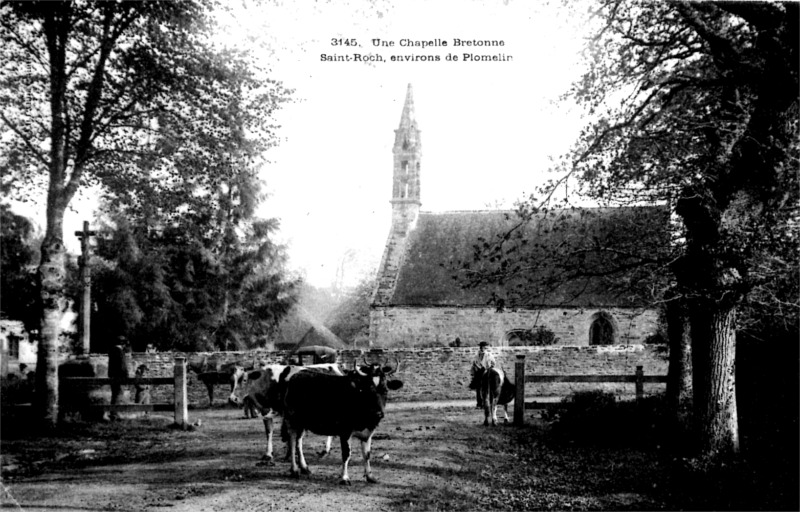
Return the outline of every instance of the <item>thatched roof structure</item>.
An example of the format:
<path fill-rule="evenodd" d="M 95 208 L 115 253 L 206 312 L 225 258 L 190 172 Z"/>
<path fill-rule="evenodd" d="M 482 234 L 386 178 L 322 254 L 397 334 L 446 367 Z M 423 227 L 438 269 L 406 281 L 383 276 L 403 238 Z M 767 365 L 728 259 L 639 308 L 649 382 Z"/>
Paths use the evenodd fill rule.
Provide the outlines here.
<path fill-rule="evenodd" d="M 345 348 L 346 344 L 302 306 L 296 306 L 286 317 L 279 326 L 274 339 L 276 347 L 290 347 L 295 348 L 308 345 L 316 345 L 325 346 L 337 349 Z"/>

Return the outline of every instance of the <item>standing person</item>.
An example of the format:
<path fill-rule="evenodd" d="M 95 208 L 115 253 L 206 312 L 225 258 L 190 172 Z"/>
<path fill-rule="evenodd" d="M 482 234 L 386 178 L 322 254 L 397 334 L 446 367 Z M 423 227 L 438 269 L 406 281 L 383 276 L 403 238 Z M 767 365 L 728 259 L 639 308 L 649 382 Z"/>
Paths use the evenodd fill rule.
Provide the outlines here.
<path fill-rule="evenodd" d="M 472 363 L 471 372 L 472 379 L 469 388 L 476 390 L 476 395 L 477 403 L 476 408 L 482 408 L 483 404 L 480 393 L 480 380 L 484 372 L 490 368 L 494 367 L 496 363 L 495 356 L 491 351 L 487 342 L 479 342 L 479 350 Z"/>
<path fill-rule="evenodd" d="M 112 380 L 111 385 L 111 405 L 115 405 L 119 403 L 120 396 L 122 393 L 122 382 L 129 377 L 128 362 L 130 358 L 130 348 L 124 336 L 118 336 L 116 345 L 112 346 L 109 352 L 108 367 L 108 377 Z M 112 409 L 109 415 L 109 419 L 114 420 L 119 417 L 118 413 Z"/>
<path fill-rule="evenodd" d="M 150 385 L 139 382 L 134 383 L 135 395 L 135 404 L 150 404 Z M 141 379 L 149 377 L 149 369 L 146 364 L 140 364 L 135 371 L 135 379 Z"/>

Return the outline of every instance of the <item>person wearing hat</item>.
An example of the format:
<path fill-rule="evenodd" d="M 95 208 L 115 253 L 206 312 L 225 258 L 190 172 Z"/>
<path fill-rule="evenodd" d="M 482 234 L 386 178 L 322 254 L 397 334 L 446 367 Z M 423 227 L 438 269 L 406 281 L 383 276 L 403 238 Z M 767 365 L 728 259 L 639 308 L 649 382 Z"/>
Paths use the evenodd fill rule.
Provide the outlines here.
<path fill-rule="evenodd" d="M 479 350 L 475 358 L 472 363 L 471 372 L 472 379 L 469 388 L 476 390 L 476 397 L 477 401 L 476 408 L 483 408 L 483 403 L 480 394 L 480 387 L 479 385 L 480 379 L 485 371 L 495 366 L 496 362 L 494 354 L 491 351 L 487 342 L 479 342 Z"/>

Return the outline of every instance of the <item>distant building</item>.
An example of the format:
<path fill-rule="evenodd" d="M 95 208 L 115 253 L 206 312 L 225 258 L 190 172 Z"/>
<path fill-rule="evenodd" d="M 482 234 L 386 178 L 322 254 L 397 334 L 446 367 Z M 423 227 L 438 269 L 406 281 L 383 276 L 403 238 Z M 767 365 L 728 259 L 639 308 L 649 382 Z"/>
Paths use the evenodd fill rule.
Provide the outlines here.
<path fill-rule="evenodd" d="M 512 226 L 517 220 L 512 211 L 421 212 L 421 133 L 416 123 L 412 88 L 409 84 L 399 126 L 395 131 L 391 229 L 385 247 L 370 308 L 370 344 L 377 347 L 426 346 L 451 346 L 457 338 L 462 346 L 476 345 L 483 340 L 502 347 L 542 326 L 553 332 L 561 345 L 639 344 L 658 331 L 658 311 L 646 293 L 649 287 L 647 282 L 619 283 L 632 276 L 598 277 L 560 281 L 553 277 L 546 290 L 533 290 L 523 298 L 509 299 L 502 310 L 487 302 L 493 293 L 502 296 L 508 290 L 489 284 L 466 288 L 454 277 L 456 264 L 471 259 L 476 244 L 481 237 L 489 241 Z M 561 226 L 582 235 L 590 232 L 597 236 L 630 238 L 638 234 L 630 229 L 632 220 L 653 224 L 646 232 L 665 234 L 668 223 L 667 209 L 655 207 L 632 208 L 589 208 L 551 213 L 550 217 L 538 216 L 523 228 L 525 236 L 540 244 L 558 244 L 568 235 L 546 227 L 557 217 Z M 555 274 L 551 265 L 536 269 L 544 278 Z M 666 243 L 666 237 L 655 236 L 650 242 Z"/>
<path fill-rule="evenodd" d="M 270 346 L 266 347 L 275 350 L 294 350 L 307 346 L 323 346 L 338 349 L 346 348 L 346 344 L 337 336 L 326 327 L 311 313 L 300 305 L 296 305 L 290 313 L 280 323 Z"/>
<path fill-rule="evenodd" d="M 28 334 L 21 321 L 2 319 L 0 322 L 0 375 L 4 376 L 10 373 L 15 373 L 19 372 L 19 364 L 25 364 L 28 371 L 35 370 L 37 359 L 37 347 L 36 343 L 29 340 Z"/>

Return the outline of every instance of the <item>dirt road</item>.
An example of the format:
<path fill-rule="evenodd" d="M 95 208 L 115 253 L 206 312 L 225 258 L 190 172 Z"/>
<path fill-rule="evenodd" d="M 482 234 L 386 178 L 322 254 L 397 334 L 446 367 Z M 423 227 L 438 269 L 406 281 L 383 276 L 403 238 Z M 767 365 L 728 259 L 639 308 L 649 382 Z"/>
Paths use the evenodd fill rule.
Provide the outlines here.
<path fill-rule="evenodd" d="M 458 496 L 459 503 L 468 503 L 492 492 L 480 477 L 493 453 L 476 453 L 475 445 L 479 437 L 494 437 L 499 444 L 513 427 L 483 428 L 481 411 L 473 409 L 470 402 L 449 404 L 425 405 L 391 404 L 375 438 L 372 456 L 373 475 L 381 482 L 375 485 L 364 482 L 362 456 L 355 440 L 350 466 L 351 487 L 340 486 L 341 452 L 337 440 L 329 457 L 319 460 L 314 454 L 322 445 L 323 437 L 308 435 L 305 447 L 313 474 L 298 481 L 288 478 L 288 464 L 280 460 L 274 467 L 257 464 L 265 446 L 261 420 L 243 420 L 235 409 L 191 410 L 192 421 L 200 420 L 201 426 L 190 432 L 169 430 L 167 416 L 153 416 L 148 420 L 125 420 L 112 424 L 82 427 L 86 432 L 70 431 L 55 440 L 4 439 L 3 507 L 25 510 L 155 510 L 192 511 L 215 510 L 277 510 L 316 511 L 417 509 L 421 500 L 437 509 L 436 501 Z M 276 442 L 276 454 L 284 454 L 283 443 Z"/>

